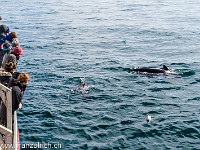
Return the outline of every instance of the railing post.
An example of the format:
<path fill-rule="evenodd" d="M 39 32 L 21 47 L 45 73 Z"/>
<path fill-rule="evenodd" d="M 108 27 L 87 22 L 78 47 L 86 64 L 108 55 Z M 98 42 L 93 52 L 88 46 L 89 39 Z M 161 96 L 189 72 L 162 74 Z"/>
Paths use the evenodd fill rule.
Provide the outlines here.
<path fill-rule="evenodd" d="M 6 104 L 7 108 L 7 128 L 11 130 L 12 130 L 12 91 L 7 90 L 6 92 L 7 106 Z"/>
<path fill-rule="evenodd" d="M 12 150 L 17 150 L 18 148 L 18 143 L 19 145 L 18 140 L 18 131 L 17 118 L 17 114 L 15 110 L 14 115 L 14 132 L 13 143 L 14 149 Z"/>
<path fill-rule="evenodd" d="M 6 107 L 7 105 L 7 128 L 11 130 L 12 132 L 12 91 L 8 90 L 6 90 L 6 95 L 7 103 Z M 10 135 L 7 135 L 5 140 L 6 140 L 5 142 L 8 146 L 7 150 L 11 150 L 12 146 L 11 148 L 12 144 L 12 134 L 8 134 Z"/>

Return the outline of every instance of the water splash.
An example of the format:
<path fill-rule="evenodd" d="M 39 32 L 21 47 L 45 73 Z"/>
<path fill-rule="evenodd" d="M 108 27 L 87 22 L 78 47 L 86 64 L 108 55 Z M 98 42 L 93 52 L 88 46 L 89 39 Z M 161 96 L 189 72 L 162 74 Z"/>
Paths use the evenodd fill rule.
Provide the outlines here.
<path fill-rule="evenodd" d="M 85 81 L 85 78 L 81 78 L 83 77 L 79 78 L 78 84 L 76 88 L 71 90 L 71 93 L 80 94 L 88 94 L 89 90 L 90 90 L 91 86 L 88 86 Z"/>

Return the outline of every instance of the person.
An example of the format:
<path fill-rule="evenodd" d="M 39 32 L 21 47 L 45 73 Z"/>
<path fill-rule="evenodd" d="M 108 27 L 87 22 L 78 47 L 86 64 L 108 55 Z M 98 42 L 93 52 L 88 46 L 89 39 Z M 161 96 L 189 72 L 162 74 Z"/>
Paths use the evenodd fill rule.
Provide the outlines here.
<path fill-rule="evenodd" d="M 5 25 L 3 24 L 4 25 L 0 25 L 0 45 L 1 45 L 5 42 L 5 38 L 7 34 L 9 28 Z"/>
<path fill-rule="evenodd" d="M 11 54 L 14 54 L 16 57 L 18 61 L 19 59 L 23 54 L 23 49 L 20 47 L 19 42 L 17 38 L 14 38 L 11 44 L 12 47 L 10 48 L 12 49 Z"/>
<path fill-rule="evenodd" d="M 5 40 L 11 43 L 12 43 L 12 42 L 16 37 L 17 39 L 17 33 L 13 32 L 11 32 L 10 34 L 9 32 L 9 28 L 7 28 L 6 32 L 7 34 L 8 32 L 9 34 L 5 36 Z"/>
<path fill-rule="evenodd" d="M 17 66 L 17 58 L 14 54 L 8 53 L 10 54 L 5 54 L 2 61 L 2 66 L 0 66 L 4 69 L 5 69 L 5 65 L 10 62 L 11 62 Z"/>
<path fill-rule="evenodd" d="M 2 19 L 2 18 L 0 15 L 0 23 Z"/>
<path fill-rule="evenodd" d="M 15 71 L 16 73 L 16 64 L 12 63 L 13 62 L 9 62 L 5 64 L 3 69 L 2 67 L 0 70 L 0 83 L 8 87 L 9 87 L 10 81 L 12 77 L 12 75 Z"/>
<path fill-rule="evenodd" d="M 2 66 L 0 66 L 0 67 L 4 68 L 5 63 L 11 62 L 16 64 L 17 66 L 17 59 L 18 61 L 20 56 L 21 58 L 21 56 L 23 54 L 23 50 L 22 49 L 22 53 L 21 55 L 20 55 L 19 55 L 21 51 L 20 51 L 17 49 L 15 49 L 14 53 L 12 50 L 10 53 L 8 52 L 5 54 L 4 55 L 2 61 Z M 14 39 L 12 43 L 11 42 L 11 46 L 12 44 L 11 49 L 18 47 L 16 46 L 19 46 L 19 43 L 17 39 L 18 38 Z"/>
<path fill-rule="evenodd" d="M 19 42 L 17 38 L 16 38 L 12 41 L 11 46 L 12 44 L 12 49 L 11 54 L 14 54 L 16 57 L 18 61 L 19 59 L 23 54 L 23 50 L 20 46 Z"/>
<path fill-rule="evenodd" d="M 5 44 L 4 42 L 1 46 L 0 53 L 0 68 L 2 65 L 3 59 L 5 54 L 9 54 L 11 50 L 11 46 L 7 41 Z"/>
<path fill-rule="evenodd" d="M 13 49 L 18 46 L 20 46 L 19 42 L 17 38 L 14 38 L 11 44 L 12 48 Z"/>
<path fill-rule="evenodd" d="M 16 70 L 16 65 L 10 62 L 5 64 L 5 69 L 0 69 L 0 83 L 4 85 L 5 86 L 9 87 L 10 85 L 10 80 L 12 79 L 12 75 Z M 5 127 L 7 123 L 7 122 L 6 119 L 7 121 L 6 116 L 7 116 L 6 113 L 6 107 L 2 99 L 0 97 L 0 124 L 4 125 Z"/>
<path fill-rule="evenodd" d="M 12 55 L 13 53 L 16 57 L 18 61 L 21 56 L 22 58 L 23 53 L 23 49 L 19 46 L 16 46 L 11 53 Z"/>
<path fill-rule="evenodd" d="M 14 118 L 14 111 L 21 109 L 22 105 L 22 100 L 24 93 L 25 90 L 24 87 L 25 86 L 28 84 L 30 77 L 30 75 L 26 73 L 23 72 L 18 75 L 17 80 L 13 83 L 12 88 L 12 115 Z M 0 123 L 5 126 L 7 126 L 6 107 L 2 99 L 0 97 Z M 10 73 L 14 72 L 15 68 L 13 64 L 12 66 L 9 62 L 7 66 L 9 68 L 7 68 L 8 70 L 6 71 L 10 71 Z M 14 124 L 14 120 L 12 117 L 12 121 Z"/>
<path fill-rule="evenodd" d="M 20 73 L 15 83 L 13 83 L 12 88 L 12 111 L 14 114 L 14 111 L 21 109 L 22 105 L 22 99 L 24 94 L 24 90 L 23 88 L 25 84 L 25 86 L 29 83 L 30 77 L 30 75 L 24 72 L 22 73 Z"/>
<path fill-rule="evenodd" d="M 8 28 L 5 24 L 1 24 L 3 25 L 0 25 L 0 34 L 4 34 L 5 35 L 8 29 Z"/>
<path fill-rule="evenodd" d="M 3 69 L 8 72 L 12 74 L 15 72 L 16 72 L 16 64 L 11 62 L 9 62 L 5 64 Z"/>

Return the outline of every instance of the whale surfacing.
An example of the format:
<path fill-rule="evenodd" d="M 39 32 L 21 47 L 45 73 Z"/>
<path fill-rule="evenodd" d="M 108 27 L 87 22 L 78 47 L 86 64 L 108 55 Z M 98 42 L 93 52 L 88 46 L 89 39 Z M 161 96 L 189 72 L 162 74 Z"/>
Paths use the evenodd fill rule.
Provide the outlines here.
<path fill-rule="evenodd" d="M 161 73 L 165 74 L 165 73 L 169 72 L 168 66 L 167 68 L 164 64 L 163 67 L 164 68 L 137 68 L 132 70 L 132 72 L 141 73 L 151 73 L 156 74 Z"/>

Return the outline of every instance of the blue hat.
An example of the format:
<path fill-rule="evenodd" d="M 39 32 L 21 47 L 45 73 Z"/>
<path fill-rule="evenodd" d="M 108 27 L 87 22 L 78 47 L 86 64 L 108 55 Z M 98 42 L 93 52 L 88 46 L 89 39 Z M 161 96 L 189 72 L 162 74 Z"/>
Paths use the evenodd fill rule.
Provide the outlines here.
<path fill-rule="evenodd" d="M 6 42 L 2 44 L 1 47 L 2 50 L 10 50 L 11 48 L 10 44 L 7 42 Z"/>

